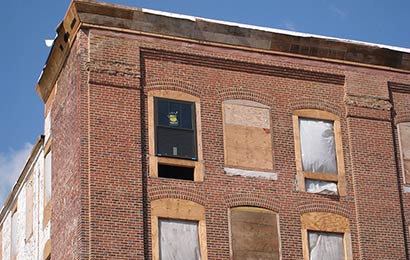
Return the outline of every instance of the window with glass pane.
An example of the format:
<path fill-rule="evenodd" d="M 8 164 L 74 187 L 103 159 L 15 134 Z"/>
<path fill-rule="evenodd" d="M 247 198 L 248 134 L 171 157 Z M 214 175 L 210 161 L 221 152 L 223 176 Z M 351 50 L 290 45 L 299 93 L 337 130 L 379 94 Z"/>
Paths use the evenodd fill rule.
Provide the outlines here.
<path fill-rule="evenodd" d="M 155 98 L 155 117 L 156 155 L 161 156 L 172 157 L 197 160 L 195 120 L 195 107 L 194 103 L 160 98 Z"/>
<path fill-rule="evenodd" d="M 159 219 L 158 223 L 159 227 L 160 258 L 162 260 L 180 260 L 184 259 L 195 260 L 200 260 L 201 258 L 199 241 L 198 230 L 198 222 L 196 221 L 177 220 L 169 219 Z"/>
<path fill-rule="evenodd" d="M 345 258 L 344 246 L 343 237 L 344 235 L 339 233 L 317 232 L 309 231 L 309 260 L 344 260 Z"/>

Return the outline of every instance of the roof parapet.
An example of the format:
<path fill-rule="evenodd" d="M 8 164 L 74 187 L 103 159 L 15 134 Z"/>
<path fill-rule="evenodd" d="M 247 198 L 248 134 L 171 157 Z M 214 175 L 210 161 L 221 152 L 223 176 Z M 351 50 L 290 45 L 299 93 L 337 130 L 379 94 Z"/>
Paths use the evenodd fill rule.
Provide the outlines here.
<path fill-rule="evenodd" d="M 80 27 L 90 27 L 95 26 L 102 28 L 153 35 L 157 37 L 175 37 L 181 40 L 191 41 L 203 44 L 217 44 L 232 48 L 246 48 L 253 51 L 268 52 L 284 55 L 366 66 L 374 66 L 381 69 L 401 71 L 410 74 L 410 49 L 370 43 L 335 38 L 262 27 L 175 14 L 171 13 L 104 3 L 88 0 L 72 0 L 64 19 L 57 30 L 57 35 L 36 88 L 37 92 L 45 103 L 56 81 L 73 43 Z"/>

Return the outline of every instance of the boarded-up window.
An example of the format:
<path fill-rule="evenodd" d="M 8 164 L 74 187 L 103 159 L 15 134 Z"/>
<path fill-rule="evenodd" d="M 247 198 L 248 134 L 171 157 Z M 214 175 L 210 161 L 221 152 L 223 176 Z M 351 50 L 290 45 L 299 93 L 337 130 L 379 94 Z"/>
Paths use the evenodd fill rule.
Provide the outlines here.
<path fill-rule="evenodd" d="M 31 174 L 26 184 L 26 214 L 25 233 L 25 237 L 27 241 L 30 238 L 33 233 L 33 209 L 34 193 L 33 174 Z"/>
<path fill-rule="evenodd" d="M 230 220 L 231 228 L 232 252 L 234 260 L 257 259 L 280 259 L 279 246 L 278 223 L 277 214 L 268 210 L 258 208 L 246 207 L 237 207 L 239 208 L 234 208 L 230 211 L 231 216 Z"/>
<path fill-rule="evenodd" d="M 402 123 L 398 124 L 399 142 L 401 158 L 402 169 L 405 183 L 410 183 L 410 122 L 405 122 L 407 123 Z"/>
<path fill-rule="evenodd" d="M 160 255 L 160 259 L 167 260 L 177 260 L 181 259 L 200 260 L 201 258 L 199 242 L 198 231 L 198 222 L 196 221 L 175 220 L 169 219 L 159 219 Z"/>
<path fill-rule="evenodd" d="M 46 154 L 45 161 L 45 180 L 44 182 L 45 186 L 44 190 L 45 194 L 45 200 L 46 204 L 50 201 L 51 195 L 51 188 L 52 170 L 52 151 L 50 151 Z"/>
<path fill-rule="evenodd" d="M 11 255 L 12 259 L 15 259 L 17 255 L 18 241 L 17 235 L 18 225 L 18 219 L 17 208 L 16 208 L 13 213 L 11 219 Z"/>
<path fill-rule="evenodd" d="M 269 107 L 263 105 L 252 101 L 236 100 L 230 100 L 223 103 L 224 129 L 225 155 L 225 164 L 229 167 L 235 167 L 249 169 L 272 170 L 273 166 L 272 157 L 272 144 L 270 115 L 270 111 Z"/>
<path fill-rule="evenodd" d="M 345 254 L 343 238 L 343 234 L 336 233 L 318 232 L 309 231 L 309 250 L 310 260 L 345 260 Z"/>

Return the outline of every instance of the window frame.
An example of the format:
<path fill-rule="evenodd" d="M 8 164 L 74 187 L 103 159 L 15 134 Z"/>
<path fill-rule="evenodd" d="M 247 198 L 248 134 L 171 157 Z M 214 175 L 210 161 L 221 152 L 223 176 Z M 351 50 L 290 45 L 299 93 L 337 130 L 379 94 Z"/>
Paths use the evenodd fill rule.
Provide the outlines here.
<path fill-rule="evenodd" d="M 43 259 L 46 260 L 51 260 L 51 254 L 52 248 L 51 241 L 52 240 L 48 239 L 44 246 L 43 253 Z"/>
<path fill-rule="evenodd" d="M 343 243 L 345 256 L 345 260 L 352 260 L 351 237 L 350 227 L 348 218 L 339 215 L 334 213 L 324 212 L 309 212 L 311 213 L 306 213 L 301 216 L 301 232 L 302 238 L 303 256 L 303 260 L 310 260 L 309 239 L 309 231 L 317 232 L 330 233 L 336 233 L 343 234 Z"/>
<path fill-rule="evenodd" d="M 181 220 L 194 221 L 198 222 L 198 237 L 201 254 L 201 260 L 207 260 L 206 226 L 205 219 L 205 208 L 201 205 L 197 203 L 191 201 L 179 199 L 159 199 L 151 202 L 151 229 L 152 251 L 153 260 L 160 260 L 159 224 L 159 219 L 168 219 Z"/>
<path fill-rule="evenodd" d="M 399 147 L 400 161 L 402 173 L 403 183 L 405 184 L 409 184 L 410 182 L 406 177 L 406 173 L 405 160 L 408 158 L 404 158 L 404 150 L 402 138 L 401 133 L 403 130 L 400 129 L 403 127 L 409 127 L 410 129 L 410 121 L 404 121 L 406 122 L 401 122 L 397 124 L 397 131 L 398 143 Z"/>
<path fill-rule="evenodd" d="M 26 189 L 26 203 L 25 208 L 26 206 L 25 223 L 25 240 L 27 241 L 33 236 L 34 230 L 34 187 L 34 172 L 32 171 L 27 179 L 26 184 L 25 191 Z M 29 214 L 30 210 L 28 209 L 31 209 L 31 214 Z"/>
<path fill-rule="evenodd" d="M 338 191 L 338 196 L 345 196 L 346 194 L 345 174 L 343 154 L 342 138 L 341 131 L 340 117 L 329 112 L 315 109 L 303 109 L 294 111 L 292 117 L 293 121 L 293 125 L 295 149 L 295 155 L 297 175 L 297 190 L 300 191 L 306 192 L 305 180 L 308 179 L 322 181 L 333 182 L 337 183 Z M 335 143 L 335 147 L 337 168 L 337 174 L 303 171 L 302 162 L 300 137 L 299 120 L 301 118 L 329 121 L 333 121 L 333 131 Z"/>
<path fill-rule="evenodd" d="M 14 230 L 13 227 L 13 220 L 15 217 L 18 225 L 18 206 L 16 202 L 15 204 L 12 208 L 10 218 L 11 216 L 10 229 L 10 259 L 14 260 L 15 259 L 17 258 L 19 252 L 18 247 L 18 241 L 17 230 Z M 16 240 L 15 243 L 17 244 L 13 244 L 14 236 Z"/>
<path fill-rule="evenodd" d="M 155 155 L 159 157 L 163 157 L 180 159 L 191 160 L 197 160 L 198 155 L 197 146 L 196 126 L 196 122 L 195 103 L 190 101 L 172 99 L 160 97 L 154 97 L 154 113 L 155 113 L 154 117 L 155 130 L 154 128 L 155 140 Z M 193 143 L 194 144 L 193 151 L 195 156 L 190 158 L 188 157 L 176 156 L 162 155 L 158 155 L 159 146 L 158 141 L 158 128 L 167 128 L 172 129 L 172 127 L 167 127 L 159 124 L 158 119 L 158 111 L 156 110 L 158 105 L 158 101 L 160 101 L 161 100 L 173 102 L 177 102 L 185 104 L 189 104 L 191 108 L 191 113 L 192 129 L 182 128 L 174 128 L 181 131 L 183 131 L 190 132 L 194 134 Z"/>
<path fill-rule="evenodd" d="M 168 90 L 153 90 L 148 92 L 148 125 L 149 159 L 149 177 L 158 177 L 158 164 L 161 164 L 173 166 L 178 166 L 194 168 L 194 181 L 203 181 L 204 170 L 204 166 L 202 148 L 202 136 L 200 99 L 197 97 L 183 92 Z M 184 158 L 177 158 L 157 156 L 156 153 L 156 123 L 155 98 L 159 98 L 193 103 L 194 107 L 195 127 L 195 132 L 196 145 L 195 149 L 197 153 L 197 160 L 191 160 Z"/>
<path fill-rule="evenodd" d="M 52 152 L 51 142 L 51 138 L 50 138 L 44 148 L 44 159 L 43 166 L 44 164 L 43 177 L 43 204 L 44 208 L 43 213 L 43 228 L 45 228 L 51 218 L 52 204 L 51 206 L 52 190 L 50 186 L 50 197 L 47 201 L 46 186 L 46 178 L 47 174 L 46 172 L 47 168 L 46 161 L 47 156 Z M 51 171 L 50 175 L 51 179 L 51 187 L 52 185 L 52 157 L 53 155 L 51 154 Z"/>

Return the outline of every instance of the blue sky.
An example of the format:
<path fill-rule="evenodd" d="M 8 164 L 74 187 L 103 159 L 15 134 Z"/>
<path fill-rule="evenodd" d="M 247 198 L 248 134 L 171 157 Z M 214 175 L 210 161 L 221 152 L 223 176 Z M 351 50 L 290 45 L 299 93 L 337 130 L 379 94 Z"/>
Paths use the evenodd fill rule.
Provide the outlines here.
<path fill-rule="evenodd" d="M 70 1 L 66 0 L 14 0 L 1 3 L 3 12 L 0 21 L 3 26 L 1 34 L 0 49 L 1 92 L 0 97 L 0 176 L 0 205 L 20 172 L 34 142 L 43 131 L 43 104 L 35 92 L 35 86 L 49 51 L 44 43 L 44 39 L 54 39 L 55 29 L 64 16 Z M 201 1 L 185 0 L 112 0 L 113 3 L 228 21 L 329 36 L 410 48 L 410 0 L 346 0 L 342 1 L 332 0 L 289 0 L 285 1 L 265 0 L 244 1 L 240 0 L 205 0 Z"/>

